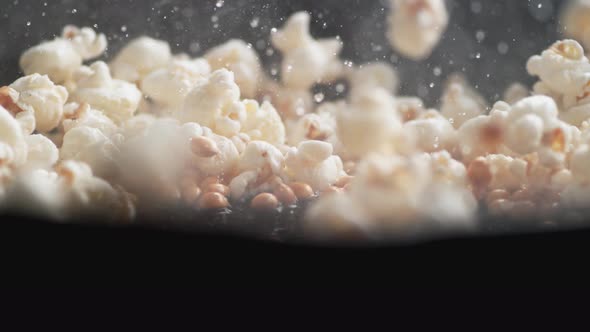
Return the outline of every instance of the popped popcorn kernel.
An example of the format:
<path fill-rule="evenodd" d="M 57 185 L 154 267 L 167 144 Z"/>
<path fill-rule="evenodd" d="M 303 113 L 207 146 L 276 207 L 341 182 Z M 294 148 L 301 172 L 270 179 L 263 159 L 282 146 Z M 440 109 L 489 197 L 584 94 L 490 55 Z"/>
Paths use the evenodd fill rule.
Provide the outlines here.
<path fill-rule="evenodd" d="M 124 80 L 128 82 L 138 82 L 151 72 L 155 70 L 166 66 L 169 62 L 172 56 L 170 48 L 167 42 L 143 36 L 133 40 L 126 45 L 116 56 L 110 64 L 110 68 L 115 79 Z"/>

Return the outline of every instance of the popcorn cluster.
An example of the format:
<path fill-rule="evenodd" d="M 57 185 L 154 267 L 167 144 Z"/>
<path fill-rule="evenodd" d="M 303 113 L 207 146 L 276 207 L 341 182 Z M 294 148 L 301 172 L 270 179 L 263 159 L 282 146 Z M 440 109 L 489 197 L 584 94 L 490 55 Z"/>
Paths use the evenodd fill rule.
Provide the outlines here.
<path fill-rule="evenodd" d="M 540 78 L 531 91 L 517 82 L 505 90 L 505 100 L 490 106 L 461 76 L 450 76 L 438 109 L 427 108 L 418 97 L 396 95 L 399 79 L 393 66 L 380 62 L 351 67 L 344 65 L 338 55 L 343 45 L 339 38 L 316 39 L 309 33 L 310 14 L 301 11 L 289 18 L 281 29 L 272 29 L 271 42 L 282 54 L 281 78 L 278 82 L 265 75 L 258 54 L 242 40 L 231 40 L 206 52 L 201 59 L 172 53 L 167 42 L 146 37 L 133 40 L 109 62 L 83 63 L 100 56 L 107 46 L 105 37 L 89 28 L 65 27 L 62 36 L 27 50 L 19 61 L 26 76 L 0 89 L 0 210 L 44 216 L 63 221 L 95 213 L 113 221 L 133 221 L 136 210 L 178 204 L 199 210 L 224 209 L 243 204 L 261 212 L 291 207 L 305 201 L 311 203 L 305 214 L 304 228 L 312 237 L 380 239 L 433 227 L 441 230 L 474 229 L 480 211 L 502 216 L 548 216 L 562 208 L 577 208 L 590 204 L 590 63 L 581 45 L 573 40 L 560 40 L 526 63 L 529 73 Z M 443 0 L 394 0 L 389 37 L 396 48 L 408 57 L 419 60 L 429 55 L 449 21 Z M 349 94 L 345 99 L 313 103 L 312 88 L 319 83 L 330 83 L 337 79 L 348 80 Z"/>

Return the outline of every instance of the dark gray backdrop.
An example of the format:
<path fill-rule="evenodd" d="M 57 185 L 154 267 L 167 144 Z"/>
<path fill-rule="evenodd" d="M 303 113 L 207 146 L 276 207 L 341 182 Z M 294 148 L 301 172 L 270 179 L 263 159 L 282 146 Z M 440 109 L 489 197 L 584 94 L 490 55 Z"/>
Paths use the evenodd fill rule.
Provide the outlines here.
<path fill-rule="evenodd" d="M 52 0 L 43 1 L 23 0 L 0 0 L 2 4 L 0 12 L 0 85 L 9 83 L 19 76 L 18 57 L 22 51 L 44 39 L 51 39 L 66 23 L 95 26 L 109 36 L 110 43 L 107 58 L 113 55 L 128 39 L 144 34 L 168 40 L 175 51 L 186 51 L 193 55 L 198 55 L 208 48 L 231 38 L 242 38 L 256 46 L 267 65 L 279 60 L 276 55 L 268 57 L 265 53 L 271 28 L 281 26 L 288 15 L 299 10 L 309 10 L 314 16 L 312 31 L 315 36 L 340 35 L 345 42 L 343 57 L 358 63 L 374 60 L 392 61 L 397 66 L 402 78 L 402 94 L 422 94 L 432 107 L 439 99 L 441 81 L 452 71 L 463 71 L 490 100 L 495 100 L 507 84 L 517 80 L 530 84 L 533 80 L 527 76 L 524 66 L 529 56 L 542 50 L 558 37 L 556 11 L 565 1 L 553 0 L 449 0 L 448 5 L 451 15 L 451 23 L 440 45 L 428 61 L 417 63 L 398 57 L 391 51 L 385 38 L 385 18 L 388 4 L 387 0 L 200 0 L 169 0 L 149 1 L 127 0 Z M 442 70 L 440 77 L 434 74 L 435 66 Z M 500 43 L 507 52 L 503 54 L 497 49 Z"/>

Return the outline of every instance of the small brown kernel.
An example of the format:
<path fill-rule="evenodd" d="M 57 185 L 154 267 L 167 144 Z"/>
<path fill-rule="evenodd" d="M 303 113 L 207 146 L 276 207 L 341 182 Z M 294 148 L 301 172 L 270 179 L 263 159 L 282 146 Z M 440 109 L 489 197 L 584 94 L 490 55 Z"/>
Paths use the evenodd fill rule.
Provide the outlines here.
<path fill-rule="evenodd" d="M 204 209 L 219 209 L 228 207 L 229 203 L 226 197 L 220 193 L 216 192 L 209 192 L 203 194 L 199 200 L 199 208 Z"/>
<path fill-rule="evenodd" d="M 216 183 L 212 183 L 214 184 L 210 184 L 203 190 L 206 192 L 217 192 L 225 196 L 229 196 L 230 192 L 230 188 L 229 187 L 222 184 Z"/>
<path fill-rule="evenodd" d="M 209 158 L 214 156 L 220 153 L 220 151 L 215 142 L 209 138 L 202 136 L 192 138 L 190 143 L 192 152 L 198 156 L 204 158 Z"/>
<path fill-rule="evenodd" d="M 251 202 L 251 207 L 255 209 L 266 210 L 270 210 L 278 208 L 279 202 L 277 198 L 277 197 L 272 194 L 268 193 L 262 193 L 254 197 L 254 198 Z"/>
<path fill-rule="evenodd" d="M 343 188 L 349 184 L 354 178 L 355 177 L 346 175 L 337 180 L 336 184 L 335 182 L 334 185 L 335 186 L 341 188 Z"/>
<path fill-rule="evenodd" d="M 297 199 L 301 200 L 308 199 L 314 196 L 314 192 L 312 188 L 308 184 L 299 182 L 294 182 L 289 185 L 292 190 L 297 198 Z"/>
<path fill-rule="evenodd" d="M 277 198 L 283 205 L 293 205 L 297 203 L 297 198 L 295 194 L 292 189 L 288 186 L 283 184 L 279 184 L 275 189 L 273 193 Z"/>
<path fill-rule="evenodd" d="M 181 195 L 184 202 L 189 205 L 193 204 L 197 201 L 201 194 L 201 190 L 198 186 L 194 185 L 195 186 L 184 186 L 182 189 Z"/>

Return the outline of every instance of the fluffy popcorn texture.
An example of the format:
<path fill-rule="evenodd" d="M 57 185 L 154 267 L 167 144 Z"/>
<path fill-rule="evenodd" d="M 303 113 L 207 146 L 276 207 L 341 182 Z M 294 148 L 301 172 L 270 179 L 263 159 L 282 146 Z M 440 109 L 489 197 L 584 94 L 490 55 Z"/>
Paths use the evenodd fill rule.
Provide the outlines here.
<path fill-rule="evenodd" d="M 583 44 L 585 48 L 590 48 L 590 1 L 586 0 L 571 0 L 562 12 L 560 22 L 562 25 L 562 30 L 566 36 L 575 39 Z"/>
<path fill-rule="evenodd" d="M 98 34 L 92 29 L 87 27 L 81 28 L 71 25 L 67 25 L 62 32 L 62 38 L 70 41 L 73 47 L 83 60 L 90 60 L 101 56 L 107 48 L 107 40 L 105 34 Z"/>
<path fill-rule="evenodd" d="M 16 120 L 4 107 L 0 106 L 0 143 L 2 143 L 3 156 L 0 160 L 0 164 L 9 163 L 13 163 L 17 165 L 24 163 L 27 156 L 27 147 L 21 127 Z"/>
<path fill-rule="evenodd" d="M 339 156 L 333 155 L 333 148 L 331 144 L 319 141 L 305 141 L 300 143 L 296 148 L 292 148 L 287 154 L 285 160 L 286 167 L 285 172 L 286 177 L 295 182 L 303 182 L 308 184 L 315 190 L 322 190 L 326 189 L 340 178 L 346 174 L 343 169 L 342 161 Z"/>
<path fill-rule="evenodd" d="M 428 57 L 434 48 L 438 43 L 448 24 L 449 19 L 446 7 L 443 0 L 391 0 L 391 5 L 393 12 L 389 17 L 388 22 L 389 26 L 388 37 L 391 44 L 394 48 L 403 55 L 414 60 L 422 60 Z"/>
<path fill-rule="evenodd" d="M 246 194 L 256 194 L 269 188 L 268 181 L 272 175 L 280 175 L 283 168 L 284 158 L 282 152 L 272 145 L 262 141 L 250 141 L 247 145 L 240 158 L 238 165 L 238 174 L 230 183 L 231 197 L 238 199 L 242 198 Z"/>
<path fill-rule="evenodd" d="M 329 81 L 335 78 L 342 70 L 342 65 L 338 59 L 338 55 L 342 48 L 342 42 L 337 38 L 315 40 L 310 34 L 309 30 L 310 16 L 307 12 L 299 12 L 292 15 L 288 20 L 282 29 L 275 32 L 271 35 L 272 45 L 282 52 L 283 56 L 283 60 L 281 68 L 281 78 L 283 83 L 288 87 L 302 90 L 310 88 L 316 83 Z"/>
<path fill-rule="evenodd" d="M 462 124 L 468 120 L 484 113 L 485 109 L 480 103 L 466 92 L 464 86 L 453 82 L 445 91 L 442 98 L 441 112 L 452 124 L 456 128 L 460 128 Z"/>
<path fill-rule="evenodd" d="M 221 45 L 211 49 L 204 56 L 211 66 L 213 70 L 224 68 L 234 73 L 236 82 L 240 89 L 244 98 L 254 98 L 258 91 L 261 80 L 263 75 L 262 68 L 259 57 L 252 47 L 241 40 L 233 39 Z"/>
<path fill-rule="evenodd" d="M 76 127 L 89 127 L 98 129 L 103 133 L 108 136 L 115 134 L 118 130 L 117 125 L 108 117 L 102 112 L 91 108 L 89 104 L 86 103 L 80 104 L 74 102 L 65 105 L 64 112 L 65 119 L 61 122 L 65 133 Z"/>
<path fill-rule="evenodd" d="M 33 47 L 25 52 L 20 59 L 20 66 L 26 75 L 38 74 L 47 75 L 55 82 L 62 83 L 70 79 L 73 74 L 82 64 L 83 59 L 70 41 L 59 38 L 54 39 L 56 40 L 45 42 Z"/>
<path fill-rule="evenodd" d="M 281 118 L 270 102 L 263 102 L 262 106 L 253 100 L 248 100 L 244 101 L 245 109 L 245 119 L 241 127 L 241 131 L 249 136 L 253 140 L 262 140 L 277 145 L 285 143 L 286 137 L 285 127 Z"/>
<path fill-rule="evenodd" d="M 509 104 L 513 104 L 529 96 L 530 92 L 528 88 L 524 85 L 517 82 L 510 85 L 505 91 L 503 95 L 503 101 Z"/>
<path fill-rule="evenodd" d="M 234 171 L 237 166 L 238 162 L 240 156 L 236 147 L 232 140 L 223 136 L 215 134 L 208 128 L 203 127 L 203 136 L 213 140 L 216 146 L 219 150 L 218 154 L 212 157 L 193 157 L 193 164 L 203 175 L 210 176 L 230 176 Z"/>
<path fill-rule="evenodd" d="M 114 163 L 115 155 L 118 151 L 116 142 L 99 129 L 85 126 L 79 126 L 70 130 L 65 133 L 60 151 L 60 156 L 62 160 L 75 160 L 84 162 L 91 166 L 94 171 L 97 175 L 104 176 L 111 175 L 114 171 Z"/>
<path fill-rule="evenodd" d="M 185 98 L 198 81 L 210 73 L 211 68 L 208 62 L 203 59 L 186 60 L 180 59 L 174 59 L 165 67 L 157 69 L 147 75 L 141 82 L 141 89 L 145 95 L 158 103 L 171 107 L 176 107 L 182 105 Z"/>
<path fill-rule="evenodd" d="M 345 107 L 345 103 L 324 103 L 317 109 L 316 113 L 310 113 L 303 116 L 293 123 L 289 130 L 288 140 L 289 144 L 294 146 L 303 141 L 308 140 L 316 140 L 329 142 L 336 147 L 338 146 L 339 142 L 337 141 L 336 130 L 336 115 L 340 108 Z"/>
<path fill-rule="evenodd" d="M 41 132 L 47 132 L 57 127 L 62 118 L 64 105 L 68 98 L 68 91 L 63 87 L 55 84 L 45 75 L 34 74 L 20 78 L 9 86 L 19 93 L 18 104 L 22 109 L 29 110 L 33 110 L 35 119 L 35 129 Z"/>
<path fill-rule="evenodd" d="M 187 122 L 196 122 L 211 129 L 218 134 L 230 137 L 239 133 L 246 116 L 246 108 L 240 101 L 240 90 L 235 82 L 233 73 L 225 69 L 221 69 L 213 72 L 210 76 L 203 80 L 199 81 L 192 91 L 187 96 L 183 107 L 178 115 L 181 120 Z"/>
<path fill-rule="evenodd" d="M 284 86 L 272 80 L 268 79 L 263 82 L 263 88 L 260 94 L 262 99 L 266 101 L 270 101 L 285 120 L 293 119 L 297 119 L 301 116 L 312 111 L 314 106 L 311 92 L 307 89 L 295 89 Z"/>
<path fill-rule="evenodd" d="M 423 114 L 418 118 L 405 123 L 404 128 L 413 132 L 413 136 L 416 137 L 416 144 L 419 149 L 426 152 L 432 152 L 442 150 L 452 150 L 456 144 L 457 138 L 457 134 L 450 122 L 437 111 L 430 111 Z"/>
<path fill-rule="evenodd" d="M 116 123 L 120 123 L 132 117 L 137 110 L 142 95 L 135 85 L 122 80 L 112 78 L 108 67 L 105 62 L 97 61 L 89 67 L 83 67 L 77 74 L 77 90 L 71 95 L 71 100 L 80 103 L 88 103 L 93 108 L 101 111 L 112 120 Z"/>
<path fill-rule="evenodd" d="M 147 37 L 140 37 L 130 42 L 121 50 L 110 64 L 114 78 L 124 80 L 130 82 L 136 82 L 141 81 L 148 74 L 157 69 L 165 67 L 172 58 L 170 47 L 167 42 L 154 39 Z"/>
<path fill-rule="evenodd" d="M 39 134 L 25 136 L 25 141 L 27 145 L 27 161 L 23 168 L 26 169 L 49 169 L 59 160 L 59 151 L 53 142 L 44 136 Z"/>

